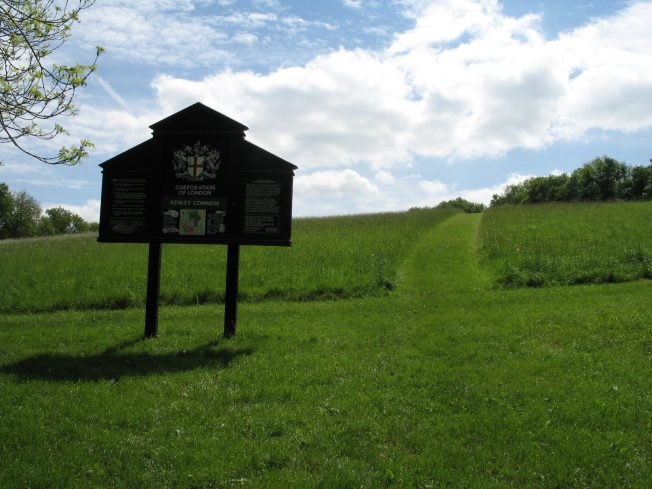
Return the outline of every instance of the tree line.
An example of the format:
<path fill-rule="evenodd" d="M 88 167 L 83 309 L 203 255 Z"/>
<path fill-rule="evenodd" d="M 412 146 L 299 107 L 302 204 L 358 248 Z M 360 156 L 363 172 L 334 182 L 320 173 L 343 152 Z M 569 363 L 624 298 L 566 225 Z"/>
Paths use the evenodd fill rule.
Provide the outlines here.
<path fill-rule="evenodd" d="M 534 177 L 517 184 L 507 186 L 501 195 L 494 194 L 491 201 L 490 206 L 495 206 L 507 204 L 531 204 L 551 202 L 630 200 L 641 200 L 652 199 L 652 165 L 646 166 L 631 166 L 607 156 L 597 158 L 568 174 L 553 175 L 542 177 Z"/>
<path fill-rule="evenodd" d="M 0 239 L 19 238 L 38 236 L 48 236 L 60 234 L 68 234 L 97 231 L 99 227 L 98 223 L 88 223 L 78 215 L 61 207 L 47 209 L 44 214 L 38 201 L 25 191 L 12 192 L 6 184 L 0 182 Z"/>

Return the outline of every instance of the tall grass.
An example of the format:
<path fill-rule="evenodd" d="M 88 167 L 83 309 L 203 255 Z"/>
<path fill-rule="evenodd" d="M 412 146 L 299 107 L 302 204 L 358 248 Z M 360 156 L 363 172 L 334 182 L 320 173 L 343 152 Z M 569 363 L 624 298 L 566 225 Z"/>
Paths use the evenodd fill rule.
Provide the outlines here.
<path fill-rule="evenodd" d="M 433 225 L 457 211 L 432 209 L 370 215 L 298 219 L 294 221 L 293 236 L 294 245 L 290 248 L 241 247 L 240 290 L 242 299 L 251 301 L 273 298 L 300 300 L 363 296 L 393 289 L 397 280 L 397 270 L 415 241 Z M 145 295 L 147 268 L 147 244 L 98 244 L 94 235 L 61 237 L 0 242 L 0 312 L 48 311 L 67 309 L 120 308 L 143 304 Z M 226 251 L 225 246 L 164 245 L 162 258 L 161 299 L 164 304 L 190 304 L 222 301 L 224 292 Z"/>
<path fill-rule="evenodd" d="M 652 277 L 652 202 L 623 202 L 619 203 L 588 203 L 505 206 L 491 208 L 485 212 L 479 231 L 480 249 L 482 259 L 495 275 L 498 283 L 507 286 L 534 286 L 620 282 Z"/>

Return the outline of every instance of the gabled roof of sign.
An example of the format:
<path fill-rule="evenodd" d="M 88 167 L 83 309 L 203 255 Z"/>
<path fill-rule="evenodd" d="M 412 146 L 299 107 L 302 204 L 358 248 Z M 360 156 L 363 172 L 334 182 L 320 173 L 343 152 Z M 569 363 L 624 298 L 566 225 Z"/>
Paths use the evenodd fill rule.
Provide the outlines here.
<path fill-rule="evenodd" d="M 201 103 L 198 102 L 149 126 L 156 133 L 208 133 L 231 134 L 244 134 L 248 127 L 228 117 Z"/>
<path fill-rule="evenodd" d="M 136 171 L 134 170 L 143 170 L 143 166 L 135 166 L 134 161 L 142 163 L 147 163 L 151 161 L 151 153 L 153 145 L 153 139 L 149 139 L 107 160 L 99 165 L 99 166 L 103 168 L 110 166 L 115 170 L 120 169 Z"/>
<path fill-rule="evenodd" d="M 244 139 L 244 132 L 247 127 L 200 103 L 196 103 L 150 126 L 157 134 L 238 134 L 243 136 L 242 142 L 244 153 L 244 157 L 240 163 L 243 171 L 271 173 L 279 172 L 283 173 L 296 171 L 297 166 Z M 154 148 L 156 137 L 153 137 L 107 160 L 98 166 L 105 168 L 109 167 L 113 170 L 128 171 L 135 172 L 153 170 L 154 162 L 152 152 Z"/>
<path fill-rule="evenodd" d="M 243 165 L 244 170 L 251 170 L 267 172 L 284 171 L 294 171 L 299 167 L 269 152 L 250 142 L 245 140 L 244 142 L 245 154 Z"/>
<path fill-rule="evenodd" d="M 297 169 L 297 166 L 244 139 L 244 159 L 242 168 L 244 171 L 281 172 L 293 171 Z M 105 168 L 110 166 L 114 170 L 140 171 L 148 169 L 142 165 L 151 161 L 151 152 L 155 141 L 151 138 L 107 160 L 98 166 Z M 134 162 L 142 163 L 134 166 Z"/>

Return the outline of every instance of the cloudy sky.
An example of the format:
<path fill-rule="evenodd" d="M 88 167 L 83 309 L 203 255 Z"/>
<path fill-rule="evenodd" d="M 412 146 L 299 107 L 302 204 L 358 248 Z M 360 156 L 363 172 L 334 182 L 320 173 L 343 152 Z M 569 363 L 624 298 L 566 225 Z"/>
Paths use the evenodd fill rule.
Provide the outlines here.
<path fill-rule="evenodd" d="M 33 162 L 6 145 L 0 148 L 0 178 L 14 190 L 26 190 L 47 207 L 62 205 L 90 220 L 98 219 L 101 175 L 97 164 L 150 137 L 149 125 L 199 100 L 249 127 L 247 139 L 296 164 L 294 215 L 299 216 L 362 213 L 408 209 L 459 196 L 486 203 L 505 185 L 532 176 L 572 170 L 595 157 L 606 154 L 631 164 L 649 164 L 652 148 L 652 1 L 618 0 L 254 0 L 100 0 L 83 14 L 70 42 L 56 54 L 59 62 L 92 61 L 95 44 L 106 48 L 97 72 L 78 97 L 79 116 L 63 121 L 75 140 L 88 137 L 97 145 L 90 158 L 77 167 L 52 167 Z"/>

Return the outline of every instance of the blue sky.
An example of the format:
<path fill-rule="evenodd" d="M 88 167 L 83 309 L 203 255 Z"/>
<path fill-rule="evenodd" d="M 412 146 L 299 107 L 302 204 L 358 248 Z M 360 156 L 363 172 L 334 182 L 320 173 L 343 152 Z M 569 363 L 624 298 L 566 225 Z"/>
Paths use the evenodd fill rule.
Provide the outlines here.
<path fill-rule="evenodd" d="M 485 203 L 505 186 L 531 176 L 572 170 L 596 156 L 607 154 L 630 164 L 647 164 L 652 156 L 652 2 L 621 0 L 568 1 L 560 0 L 332 0 L 328 1 L 250 0 L 102 0 L 83 13 L 69 43 L 57 53 L 57 62 L 91 61 L 97 43 L 106 49 L 96 73 L 77 99 L 79 116 L 61 121 L 71 132 L 70 142 L 88 137 L 97 145 L 90 158 L 77 167 L 50 167 L 33 161 L 7 146 L 0 148 L 0 179 L 16 191 L 25 189 L 47 207 L 62 205 L 93 221 L 98 217 L 101 175 L 97 164 L 149 137 L 148 125 L 199 100 L 250 127 L 247 138 L 297 165 L 294 210 L 296 216 L 361 213 L 398 210 L 435 203 L 458 196 Z M 56 147 L 34 147 L 46 151 Z"/>

